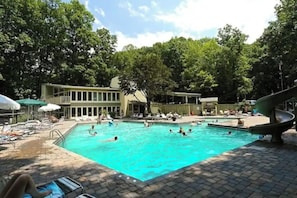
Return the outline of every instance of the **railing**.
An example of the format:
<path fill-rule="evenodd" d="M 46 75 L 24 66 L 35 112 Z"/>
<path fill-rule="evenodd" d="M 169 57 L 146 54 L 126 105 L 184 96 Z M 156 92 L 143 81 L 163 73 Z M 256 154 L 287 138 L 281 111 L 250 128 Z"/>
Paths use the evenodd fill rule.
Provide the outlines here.
<path fill-rule="evenodd" d="M 56 97 L 49 98 L 45 99 L 47 100 L 47 102 L 55 104 L 70 104 L 70 96 L 60 96 Z"/>
<path fill-rule="evenodd" d="M 61 140 L 63 143 L 65 140 L 65 136 L 59 131 L 61 130 L 56 129 L 52 129 L 54 130 L 51 130 L 49 134 L 49 138 L 52 139 L 54 138 L 54 133 L 55 133 L 60 137 L 56 140 L 58 141 Z"/>

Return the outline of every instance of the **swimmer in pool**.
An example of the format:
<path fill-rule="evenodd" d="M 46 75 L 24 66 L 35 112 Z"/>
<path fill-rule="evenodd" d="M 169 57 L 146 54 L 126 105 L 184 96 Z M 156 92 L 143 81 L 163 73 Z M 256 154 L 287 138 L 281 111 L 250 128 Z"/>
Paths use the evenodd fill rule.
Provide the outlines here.
<path fill-rule="evenodd" d="M 89 133 L 91 136 L 96 136 L 97 134 L 97 132 L 96 131 L 92 133 L 90 130 Z"/>
<path fill-rule="evenodd" d="M 190 125 L 193 126 L 197 126 L 197 125 L 193 120 Z"/>
<path fill-rule="evenodd" d="M 113 124 L 113 118 L 112 120 L 109 120 L 108 124 L 110 125 L 108 126 L 113 126 L 114 122 Z"/>
<path fill-rule="evenodd" d="M 144 127 L 149 127 L 149 124 L 146 119 L 144 122 Z"/>
<path fill-rule="evenodd" d="M 116 135 L 115 137 L 102 141 L 105 142 L 113 142 L 118 140 L 118 137 Z"/>
<path fill-rule="evenodd" d="M 94 130 L 94 126 L 95 127 L 93 124 L 89 130 L 88 128 L 89 133 Z"/>
<path fill-rule="evenodd" d="M 178 133 L 183 133 L 184 131 L 182 127 L 181 126 Z"/>
<path fill-rule="evenodd" d="M 188 135 L 184 132 L 180 133 L 183 135 L 181 136 L 186 136 Z"/>

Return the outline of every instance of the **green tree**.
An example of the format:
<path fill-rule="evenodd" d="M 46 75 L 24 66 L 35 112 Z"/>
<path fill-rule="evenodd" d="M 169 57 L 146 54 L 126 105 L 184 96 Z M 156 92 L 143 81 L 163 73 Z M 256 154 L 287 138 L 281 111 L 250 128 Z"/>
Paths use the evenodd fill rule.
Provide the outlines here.
<path fill-rule="evenodd" d="M 286 88 L 293 85 L 294 81 L 297 77 L 297 67 L 296 63 L 297 55 L 297 48 L 295 40 L 297 39 L 296 29 L 297 25 L 297 2 L 294 0 L 282 0 L 275 10 L 277 18 L 275 21 L 270 22 L 269 26 L 265 30 L 263 34 L 259 40 L 260 45 L 263 50 L 263 54 L 259 56 L 259 62 L 254 67 L 254 71 L 263 74 L 267 79 L 271 80 L 268 84 L 267 88 L 265 89 L 265 93 L 273 91 L 278 91 Z M 264 90 L 261 90 L 261 87 L 257 87 L 255 91 L 257 96 L 262 96 Z M 261 76 L 258 75 L 256 80 L 261 82 Z"/>
<path fill-rule="evenodd" d="M 122 90 L 125 94 L 134 94 L 137 90 L 141 91 L 145 94 L 147 101 L 147 108 L 149 113 L 151 113 L 150 105 L 156 95 L 163 95 L 169 91 L 170 91 L 175 87 L 175 83 L 171 79 L 171 72 L 169 68 L 163 64 L 160 55 L 153 53 L 147 53 L 145 47 L 142 52 L 143 53 L 139 53 L 135 60 L 135 63 L 130 67 L 125 68 L 123 72 L 119 75 L 120 82 L 120 86 Z"/>
<path fill-rule="evenodd" d="M 113 77 L 117 75 L 118 71 L 117 68 L 112 65 L 113 57 L 115 50 L 117 40 L 115 35 L 111 35 L 108 29 L 102 28 L 104 29 L 98 29 L 96 32 L 97 36 L 100 40 L 95 43 L 94 50 L 95 51 L 94 56 L 95 62 L 97 67 L 95 71 L 96 71 L 96 83 L 102 86 L 109 86 L 110 81 Z"/>
<path fill-rule="evenodd" d="M 218 80 L 218 84 L 220 84 L 220 89 L 224 88 L 223 92 L 227 93 L 229 94 L 224 94 L 219 89 L 218 91 L 225 101 L 234 101 L 235 98 L 245 98 L 247 94 L 252 91 L 252 82 L 250 78 L 248 78 L 249 71 L 251 70 L 251 66 L 248 64 L 248 60 L 243 53 L 245 45 L 244 43 L 247 39 L 247 35 L 243 34 L 238 28 L 234 28 L 230 25 L 226 25 L 225 27 L 219 30 L 217 38 L 218 44 L 223 47 L 220 62 L 217 68 L 221 76 Z"/>
<path fill-rule="evenodd" d="M 186 86 L 187 86 L 186 82 L 184 82 L 181 74 L 184 70 L 183 63 L 183 56 L 187 48 L 187 43 L 188 43 L 187 39 L 186 39 L 182 37 L 176 37 L 169 40 L 169 41 L 159 45 L 161 55 L 163 62 L 167 67 L 171 69 L 172 73 L 172 79 L 177 85 L 176 91 L 184 91 Z M 157 47 L 155 44 L 153 47 Z"/>
<path fill-rule="evenodd" d="M 94 86 L 99 84 L 104 86 L 108 85 L 116 70 L 108 66 L 115 49 L 116 38 L 105 29 L 98 30 L 94 32 L 92 29 L 94 18 L 78 0 L 73 0 L 69 2 L 62 2 L 59 0 L 26 0 L 28 1 L 17 0 L 11 1 L 1 0 L 0 7 L 0 45 L 0 72 L 5 80 L 0 84 L 0 90 L 5 94 L 14 97 L 28 97 L 33 94 L 39 96 L 41 83 L 49 82 L 65 84 Z"/>
<path fill-rule="evenodd" d="M 31 95 L 36 86 L 32 80 L 35 77 L 31 71 L 36 68 L 36 54 L 34 38 L 34 33 L 36 28 L 40 28 L 42 24 L 40 19 L 41 15 L 39 11 L 43 3 L 41 2 L 35 2 L 34 0 L 22 1 L 18 0 L 14 1 L 7 1 L 1 0 L 0 13 L 1 18 L 0 23 L 0 44 L 1 42 L 0 53 L 1 61 L 0 72 L 3 76 L 5 80 L 2 84 L 2 89 L 4 94 L 14 97 L 16 95 Z"/>
<path fill-rule="evenodd" d="M 186 90 L 191 91 L 199 92 L 205 96 L 213 95 L 213 89 L 219 85 L 216 82 L 216 69 L 217 55 L 219 48 L 215 40 L 204 39 L 197 41 L 188 41 L 188 48 L 185 52 L 183 56 L 183 62 L 184 70 L 182 74 L 184 80 L 188 86 Z"/>

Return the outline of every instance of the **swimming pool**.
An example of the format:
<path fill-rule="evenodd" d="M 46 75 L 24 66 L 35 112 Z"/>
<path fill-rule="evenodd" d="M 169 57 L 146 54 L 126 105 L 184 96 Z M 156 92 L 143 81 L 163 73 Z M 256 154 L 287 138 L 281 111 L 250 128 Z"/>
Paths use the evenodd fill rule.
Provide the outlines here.
<path fill-rule="evenodd" d="M 255 141 L 259 137 L 243 131 L 232 130 L 232 135 L 227 135 L 228 129 L 208 127 L 206 122 L 200 125 L 191 127 L 190 124 L 153 124 L 150 128 L 144 127 L 144 123 L 120 122 L 113 126 L 109 126 L 107 123 L 96 125 L 94 131 L 99 133 L 95 136 L 91 136 L 87 130 L 91 128 L 91 124 L 78 125 L 68 134 L 65 141 L 60 146 L 68 150 L 83 156 L 109 168 L 142 181 L 146 181 L 158 177 L 204 160 Z M 189 136 L 183 136 L 178 133 L 179 127 L 183 127 L 186 132 L 192 127 L 192 132 L 186 134 Z M 104 141 L 113 137 L 118 136 L 120 140 L 113 142 Z M 173 133 L 168 132 L 172 129 Z"/>

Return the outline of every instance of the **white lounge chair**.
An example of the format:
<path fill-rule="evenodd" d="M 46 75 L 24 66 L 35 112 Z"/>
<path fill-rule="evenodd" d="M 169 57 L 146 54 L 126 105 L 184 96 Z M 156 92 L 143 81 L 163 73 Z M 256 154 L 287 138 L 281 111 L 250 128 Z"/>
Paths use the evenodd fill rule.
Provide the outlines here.
<path fill-rule="evenodd" d="M 109 120 L 113 120 L 113 118 L 109 115 L 111 114 L 107 114 L 106 119 Z"/>
<path fill-rule="evenodd" d="M 168 120 L 170 118 L 166 117 L 167 116 L 163 113 L 161 113 L 161 118 L 164 120 Z"/>
<path fill-rule="evenodd" d="M 144 115 L 143 117 L 143 113 L 139 113 L 138 117 L 136 118 L 141 119 L 143 119 Z"/>

